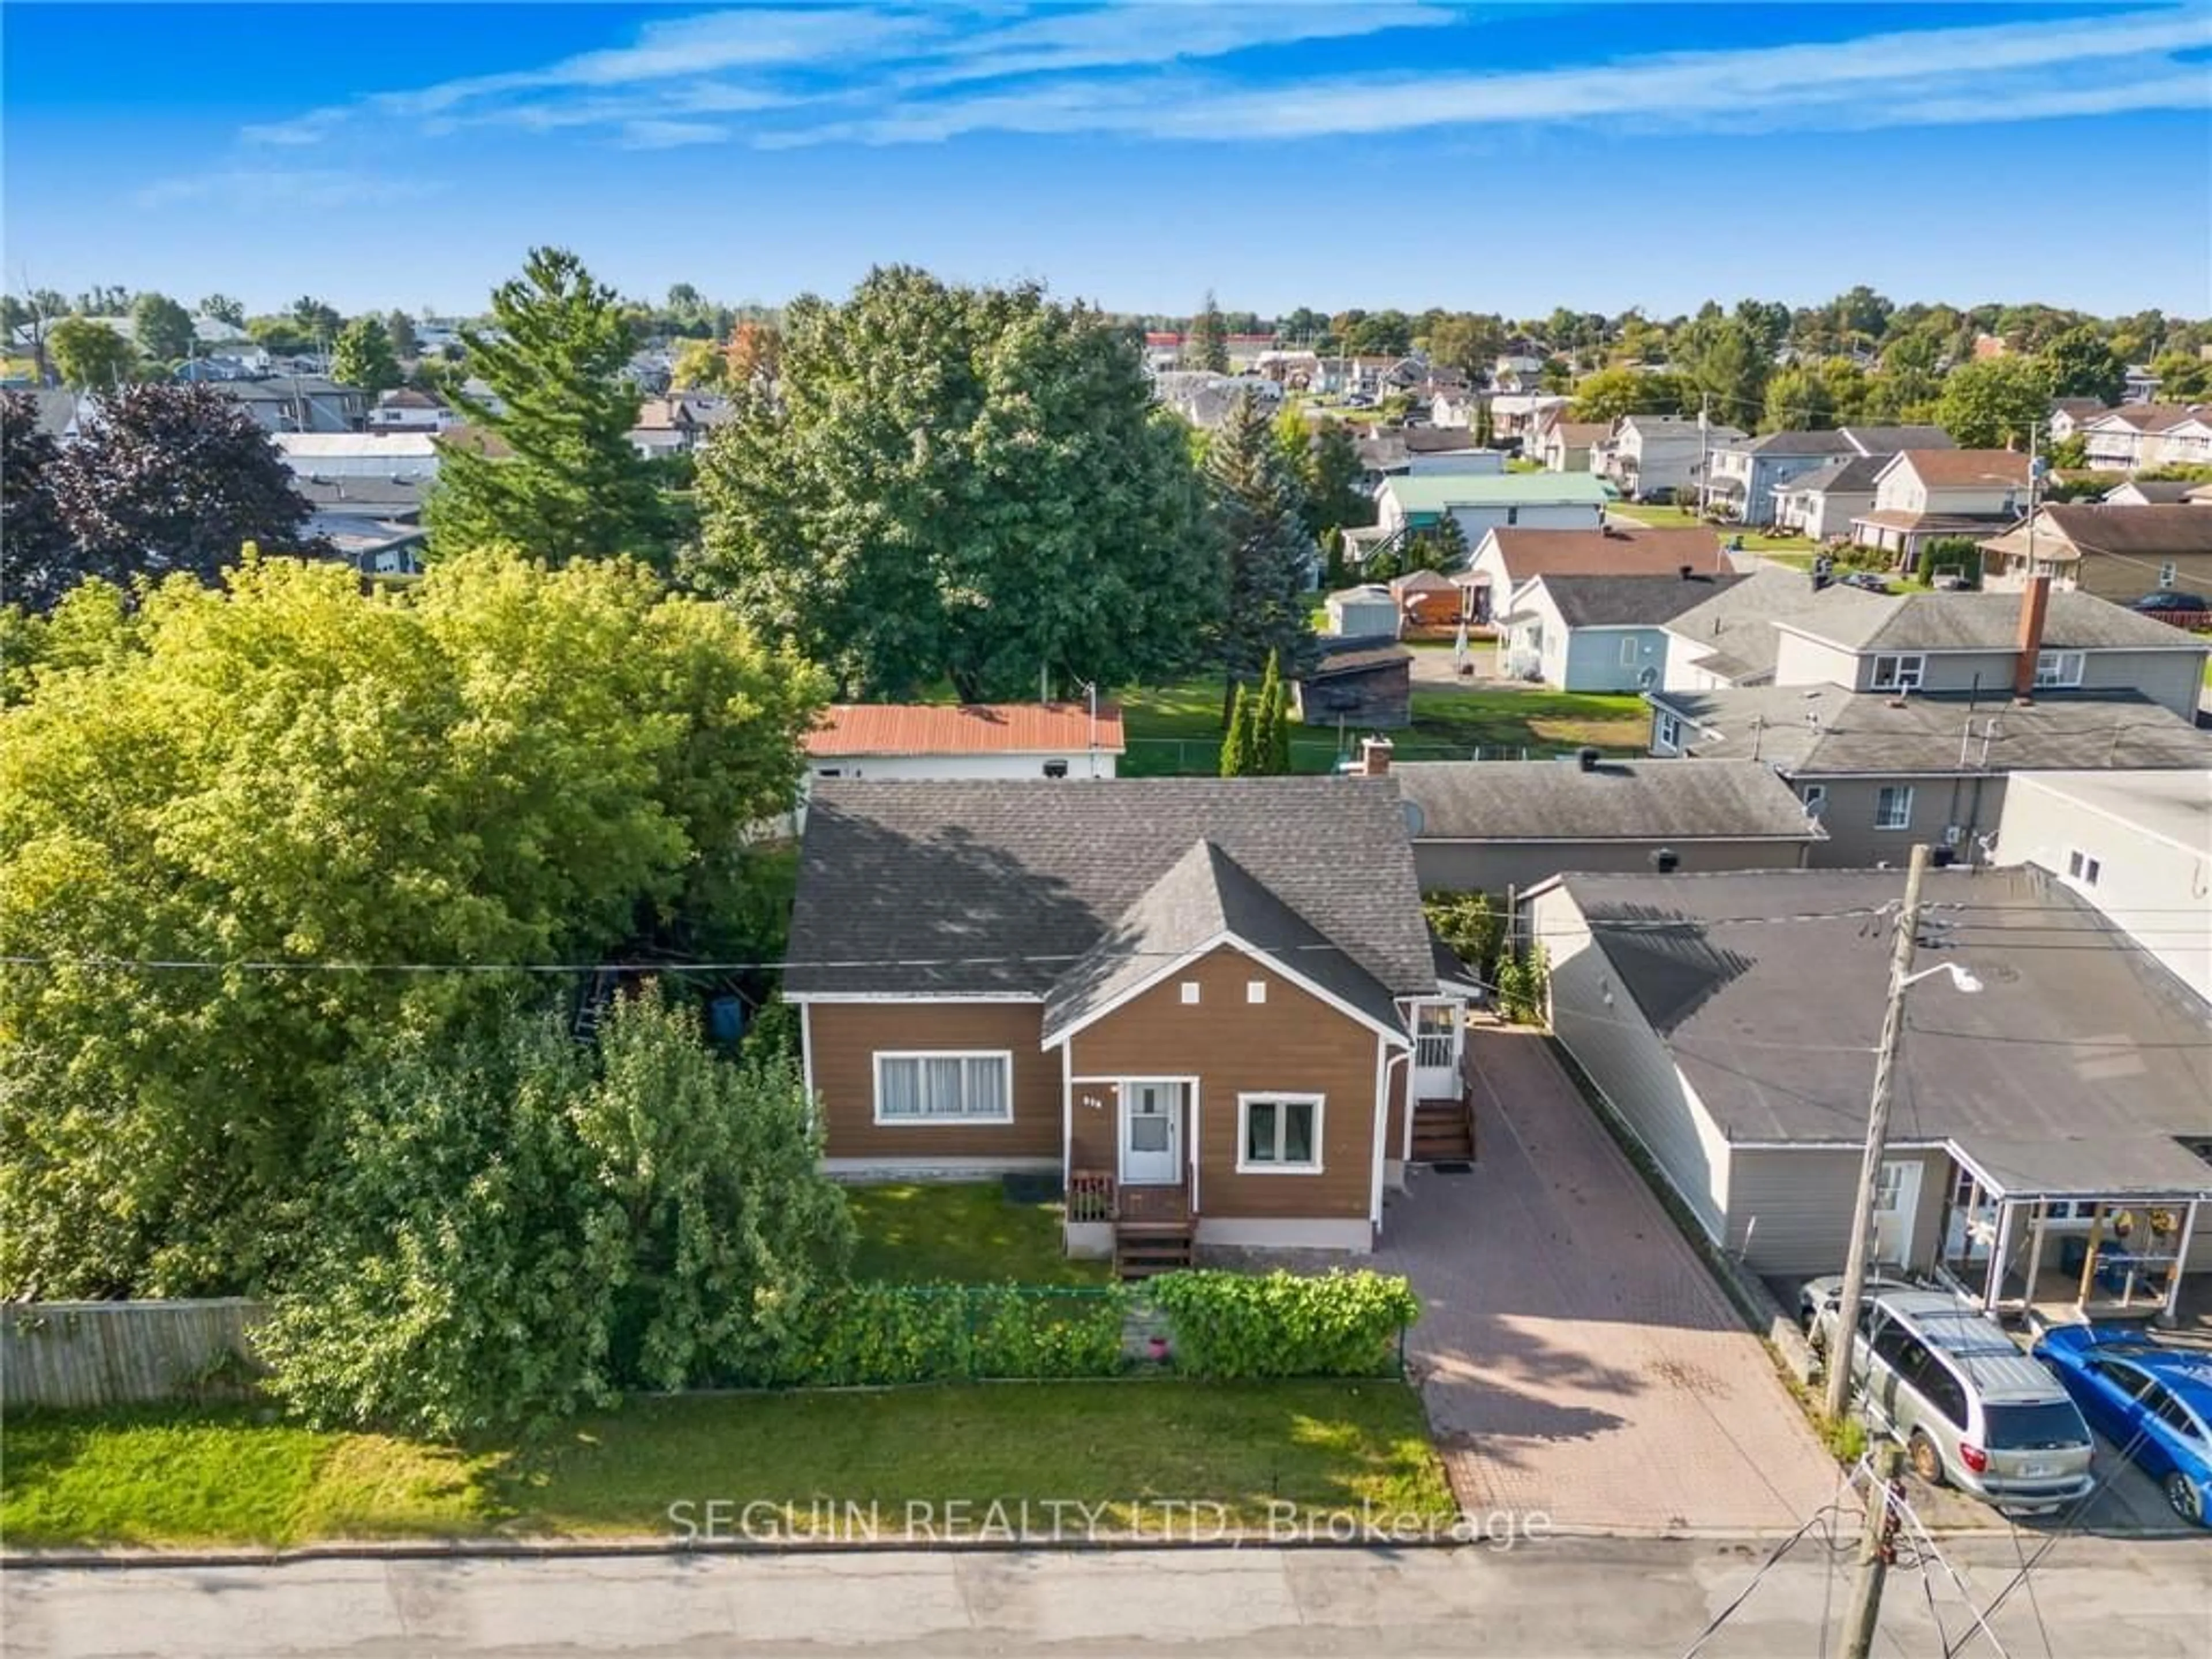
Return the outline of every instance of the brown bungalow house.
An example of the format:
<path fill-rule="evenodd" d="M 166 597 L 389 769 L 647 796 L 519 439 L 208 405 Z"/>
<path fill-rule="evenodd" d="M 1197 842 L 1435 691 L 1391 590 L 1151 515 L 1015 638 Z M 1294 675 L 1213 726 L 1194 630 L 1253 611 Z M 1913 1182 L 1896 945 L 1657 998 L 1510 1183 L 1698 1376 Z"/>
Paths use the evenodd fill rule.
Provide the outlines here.
<path fill-rule="evenodd" d="M 1462 993 L 1439 978 L 1395 778 L 1114 779 L 1070 789 L 1026 782 L 817 783 L 803 841 L 785 994 L 800 1010 L 805 1076 L 823 1115 L 829 1172 L 854 1181 L 1051 1173 L 1066 1182 L 1071 1252 L 1120 1257 L 1127 1270 L 1146 1249 L 1183 1261 L 1194 1245 L 1370 1249 L 1382 1223 L 1383 1193 L 1418 1151 L 1406 1103 L 1409 1071 L 1425 1143 L 1440 1115 L 1464 1131 Z"/>

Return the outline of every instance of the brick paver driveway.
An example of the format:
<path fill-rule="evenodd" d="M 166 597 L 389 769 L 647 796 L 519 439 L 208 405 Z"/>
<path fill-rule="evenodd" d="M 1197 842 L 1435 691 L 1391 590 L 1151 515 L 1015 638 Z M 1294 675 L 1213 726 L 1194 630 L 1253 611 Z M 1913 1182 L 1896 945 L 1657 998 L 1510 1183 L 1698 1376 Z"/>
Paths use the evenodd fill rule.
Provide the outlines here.
<path fill-rule="evenodd" d="M 1785 1531 L 1836 1495 L 1837 1473 L 1780 1383 L 1770 1360 L 1538 1036 L 1486 1030 L 1471 1035 L 1480 1161 L 1470 1175 L 1414 1174 L 1410 1191 L 1393 1200 L 1376 1267 L 1409 1273 L 1426 1307 L 1412 1343 L 1428 1410 L 1463 1509 L 1545 1513 L 1559 1525 L 1620 1530 Z"/>

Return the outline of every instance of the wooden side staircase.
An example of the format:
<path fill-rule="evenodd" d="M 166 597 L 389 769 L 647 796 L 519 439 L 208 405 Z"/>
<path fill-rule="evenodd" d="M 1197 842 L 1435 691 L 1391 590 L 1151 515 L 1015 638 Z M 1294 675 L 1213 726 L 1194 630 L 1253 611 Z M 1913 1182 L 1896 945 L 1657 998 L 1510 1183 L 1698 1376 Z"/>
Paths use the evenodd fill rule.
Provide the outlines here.
<path fill-rule="evenodd" d="M 1470 1103 L 1464 1098 L 1425 1099 L 1416 1103 L 1413 1127 L 1411 1162 L 1418 1164 L 1472 1160 L 1474 1155 L 1473 1121 Z"/>

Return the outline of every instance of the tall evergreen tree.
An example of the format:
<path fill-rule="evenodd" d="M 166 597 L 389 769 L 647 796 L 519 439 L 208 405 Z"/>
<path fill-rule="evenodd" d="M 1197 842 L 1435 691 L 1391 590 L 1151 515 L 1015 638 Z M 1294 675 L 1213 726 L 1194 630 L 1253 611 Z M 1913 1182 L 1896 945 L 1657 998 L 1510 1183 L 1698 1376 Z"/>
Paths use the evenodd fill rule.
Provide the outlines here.
<path fill-rule="evenodd" d="M 1260 714 L 1250 686 L 1237 686 L 1219 758 L 1219 775 L 1225 777 L 1250 776 L 1257 771 L 1258 737 L 1256 727 Z"/>
<path fill-rule="evenodd" d="M 1255 744 L 1259 773 L 1284 776 L 1291 772 L 1289 728 L 1289 686 L 1281 674 L 1279 653 L 1270 651 L 1259 695 L 1260 721 L 1259 734 Z"/>
<path fill-rule="evenodd" d="M 1207 291 L 1200 311 L 1193 319 L 1190 332 L 1185 345 L 1184 358 L 1188 367 L 1218 374 L 1226 374 L 1229 368 L 1228 335 L 1227 325 L 1212 289 Z"/>
<path fill-rule="evenodd" d="M 633 350 L 632 328 L 613 289 L 596 283 L 575 255 L 556 248 L 532 249 L 522 276 L 502 284 L 492 295 L 493 327 L 464 333 L 468 371 L 488 385 L 497 403 L 460 397 L 460 406 L 487 441 L 448 441 L 427 514 L 434 549 L 441 553 L 505 541 L 550 562 L 627 553 L 656 559 L 665 552 L 665 514 L 647 465 L 629 442 L 641 401 L 638 387 L 621 374 Z"/>
<path fill-rule="evenodd" d="M 1237 686 L 1257 677 L 1270 653 L 1280 653 L 1281 672 L 1296 675 L 1310 665 L 1314 653 L 1308 592 L 1319 554 L 1303 519 L 1303 493 L 1285 466 L 1268 422 L 1248 392 L 1238 398 L 1208 445 L 1205 471 L 1212 513 L 1227 559 L 1227 598 L 1216 645 L 1224 678 L 1223 718 L 1230 719 Z"/>

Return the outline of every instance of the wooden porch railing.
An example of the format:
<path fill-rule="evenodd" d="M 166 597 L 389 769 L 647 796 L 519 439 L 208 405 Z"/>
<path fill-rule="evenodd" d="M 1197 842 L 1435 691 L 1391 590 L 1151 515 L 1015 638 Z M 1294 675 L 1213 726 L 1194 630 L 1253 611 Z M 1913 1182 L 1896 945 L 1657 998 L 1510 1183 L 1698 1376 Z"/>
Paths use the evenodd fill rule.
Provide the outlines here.
<path fill-rule="evenodd" d="M 1109 1223 L 1116 1218 L 1115 1177 L 1110 1171 L 1078 1170 L 1070 1173 L 1066 1195 L 1066 1220 L 1071 1223 Z"/>

